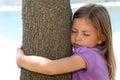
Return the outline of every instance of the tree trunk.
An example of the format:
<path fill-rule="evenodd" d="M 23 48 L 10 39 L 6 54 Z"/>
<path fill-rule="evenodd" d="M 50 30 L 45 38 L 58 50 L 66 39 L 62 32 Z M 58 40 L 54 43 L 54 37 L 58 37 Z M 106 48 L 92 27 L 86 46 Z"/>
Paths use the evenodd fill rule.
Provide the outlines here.
<path fill-rule="evenodd" d="M 72 50 L 70 42 L 70 38 L 71 22 L 72 13 L 69 0 L 23 0 L 22 6 L 22 10 L 23 28 L 23 49 L 25 53 L 25 55 L 34 55 L 46 57 L 50 59 L 57 59 L 69 56 L 71 56 Z M 21 69 L 21 71 L 20 80 L 71 80 L 71 73 L 63 74 L 59 75 L 51 76 L 46 75 L 32 72 L 24 69 Z"/>

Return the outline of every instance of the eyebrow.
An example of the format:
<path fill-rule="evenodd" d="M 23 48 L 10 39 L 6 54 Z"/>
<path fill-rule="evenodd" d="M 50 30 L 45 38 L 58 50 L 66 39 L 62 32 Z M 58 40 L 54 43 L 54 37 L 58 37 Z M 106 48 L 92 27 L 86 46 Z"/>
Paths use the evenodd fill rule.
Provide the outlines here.
<path fill-rule="evenodd" d="M 82 30 L 82 32 L 92 32 L 87 30 L 86 30 Z M 79 30 L 77 29 L 73 27 L 72 29 Z"/>
<path fill-rule="evenodd" d="M 90 31 L 84 30 L 81 32 L 92 32 Z"/>

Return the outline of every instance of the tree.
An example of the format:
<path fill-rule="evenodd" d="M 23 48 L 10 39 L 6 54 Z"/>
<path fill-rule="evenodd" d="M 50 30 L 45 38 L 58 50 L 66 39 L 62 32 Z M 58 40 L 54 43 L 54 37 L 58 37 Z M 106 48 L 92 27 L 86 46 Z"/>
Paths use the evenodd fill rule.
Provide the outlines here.
<path fill-rule="evenodd" d="M 25 55 L 33 55 L 42 56 L 46 57 L 50 59 L 57 59 L 69 56 L 71 56 L 71 52 L 72 50 L 70 42 L 70 38 L 71 22 L 71 16 L 72 12 L 70 6 L 70 1 L 68 0 L 23 0 L 22 5 L 22 10 L 23 28 L 23 49 L 25 53 Z M 24 69 L 21 69 L 21 71 L 20 80 L 71 80 L 71 73 L 64 74 L 52 76 L 49 76 L 32 72 Z"/>

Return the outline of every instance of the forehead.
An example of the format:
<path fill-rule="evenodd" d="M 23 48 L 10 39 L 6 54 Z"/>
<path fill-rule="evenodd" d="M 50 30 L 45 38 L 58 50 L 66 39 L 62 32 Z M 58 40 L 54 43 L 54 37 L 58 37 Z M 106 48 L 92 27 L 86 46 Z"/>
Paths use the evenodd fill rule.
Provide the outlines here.
<path fill-rule="evenodd" d="M 76 18 L 73 20 L 73 24 L 72 28 L 78 29 L 79 31 L 79 29 L 84 30 L 93 31 L 97 32 L 97 29 L 96 28 L 89 19 L 83 18 Z"/>

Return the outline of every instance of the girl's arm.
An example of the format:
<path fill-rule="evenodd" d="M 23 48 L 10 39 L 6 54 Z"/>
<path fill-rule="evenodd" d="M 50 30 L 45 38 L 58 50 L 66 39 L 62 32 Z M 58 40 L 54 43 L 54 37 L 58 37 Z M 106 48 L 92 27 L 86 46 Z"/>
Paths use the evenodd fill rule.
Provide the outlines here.
<path fill-rule="evenodd" d="M 66 73 L 71 72 L 85 68 L 86 68 L 86 66 L 85 62 L 80 56 L 76 55 L 74 55 L 70 57 L 63 58 L 56 60 L 50 60 L 50 59 L 39 56 L 28 56 L 24 55 L 24 53 L 19 47 L 17 50 L 18 55 L 17 53 L 16 59 L 17 65 L 20 67 L 22 67 L 26 69 L 34 72 L 41 73 L 49 75 L 52 75 Z"/>

